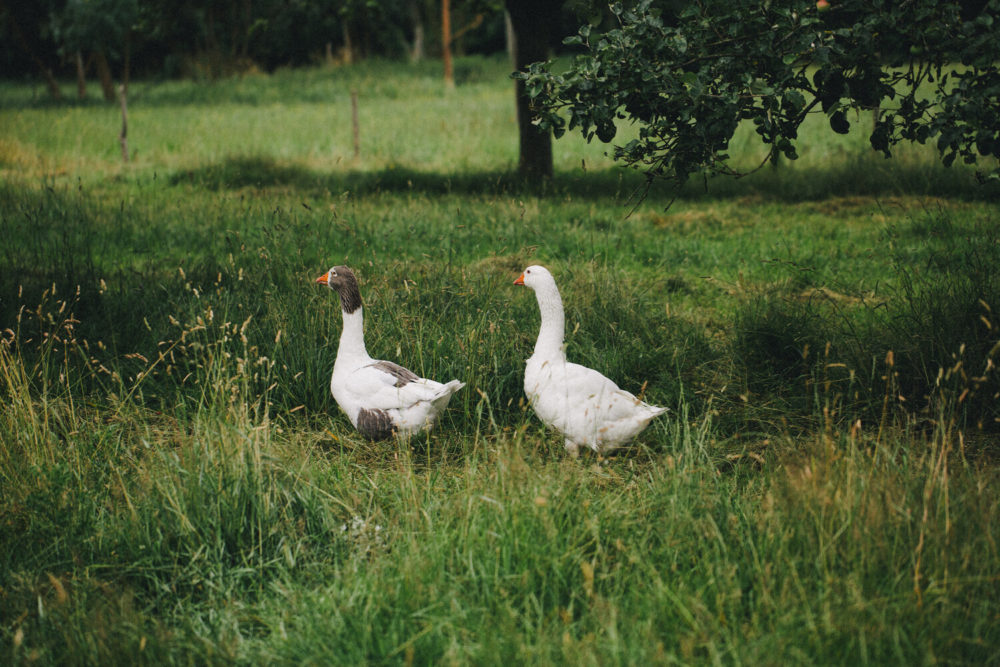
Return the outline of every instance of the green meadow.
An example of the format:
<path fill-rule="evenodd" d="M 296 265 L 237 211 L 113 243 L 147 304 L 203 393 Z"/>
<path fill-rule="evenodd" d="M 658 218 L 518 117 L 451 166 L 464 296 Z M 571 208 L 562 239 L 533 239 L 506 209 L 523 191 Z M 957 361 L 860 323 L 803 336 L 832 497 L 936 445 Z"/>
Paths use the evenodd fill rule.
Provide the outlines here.
<path fill-rule="evenodd" d="M 134 81 L 129 92 L 128 163 L 121 161 L 119 107 L 92 101 L 50 103 L 40 85 L 0 82 L 0 662 L 7 664 L 997 664 L 1000 657 L 1000 190 L 977 182 L 973 167 L 942 168 L 931 147 L 907 146 L 885 161 L 867 146 L 864 116 L 842 137 L 814 118 L 799 141 L 800 160 L 764 167 L 745 179 L 693 181 L 679 191 L 612 164 L 609 147 L 570 135 L 554 143 L 556 177 L 546 184 L 519 181 L 513 87 L 504 60 L 459 59 L 454 90 L 444 88 L 437 64 L 367 63 L 207 81 Z M 623 451 L 571 459 L 525 404 L 521 379 L 540 324 L 534 293 L 511 284 L 525 266 L 539 263 L 553 271 L 566 305 L 568 355 L 669 410 Z M 335 294 L 313 280 L 335 263 L 353 266 L 362 282 L 368 351 L 434 379 L 466 381 L 433 431 L 406 442 L 368 442 L 353 431 L 328 392 L 342 314 Z M 763 157 L 747 132 L 732 141 L 733 162 L 752 167 Z M 353 149 L 351 91 L 358 96 L 359 152 Z"/>

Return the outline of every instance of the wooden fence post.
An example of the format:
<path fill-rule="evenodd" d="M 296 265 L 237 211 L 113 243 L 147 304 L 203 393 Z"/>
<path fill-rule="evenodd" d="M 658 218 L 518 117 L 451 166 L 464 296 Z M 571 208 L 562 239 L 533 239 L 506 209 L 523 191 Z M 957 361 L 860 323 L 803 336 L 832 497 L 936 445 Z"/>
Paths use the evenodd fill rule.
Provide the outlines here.
<path fill-rule="evenodd" d="M 119 139 L 122 154 L 123 162 L 129 163 L 129 156 L 127 138 L 127 116 L 126 89 L 124 84 L 120 84 L 118 92 L 119 92 L 122 118 L 122 124 Z"/>
<path fill-rule="evenodd" d="M 357 90 L 352 89 L 351 92 L 352 129 L 354 158 L 356 159 L 360 157 L 360 136 L 358 110 L 358 94 Z"/>

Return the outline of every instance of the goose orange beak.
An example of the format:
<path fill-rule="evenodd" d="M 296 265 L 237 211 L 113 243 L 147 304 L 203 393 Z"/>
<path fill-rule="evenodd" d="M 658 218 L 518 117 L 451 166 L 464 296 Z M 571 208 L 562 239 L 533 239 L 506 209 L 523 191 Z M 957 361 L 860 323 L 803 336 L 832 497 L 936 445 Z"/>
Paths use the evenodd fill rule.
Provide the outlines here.
<path fill-rule="evenodd" d="M 328 275 L 329 274 L 325 273 L 317 278 L 316 279 L 314 283 L 327 285 L 328 283 Z"/>
<path fill-rule="evenodd" d="M 519 285 L 523 286 L 524 284 L 524 273 L 523 273 L 514 281 L 513 285 Z"/>

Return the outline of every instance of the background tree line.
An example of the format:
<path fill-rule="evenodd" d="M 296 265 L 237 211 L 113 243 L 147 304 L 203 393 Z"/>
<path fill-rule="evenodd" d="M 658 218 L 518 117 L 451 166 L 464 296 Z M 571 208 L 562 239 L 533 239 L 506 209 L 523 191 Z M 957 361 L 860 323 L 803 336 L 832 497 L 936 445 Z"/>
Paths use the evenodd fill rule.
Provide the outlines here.
<path fill-rule="evenodd" d="M 75 76 L 82 70 L 88 76 L 112 74 L 117 80 L 126 64 L 132 76 L 173 77 L 190 76 L 211 78 L 256 68 L 267 71 L 330 61 L 346 63 L 369 57 L 417 60 L 442 56 L 442 0 L 39 0 L 35 2 L 0 1 L 0 25 L 4 34 L 0 46 L 0 65 L 4 78 L 36 77 L 40 74 L 63 78 Z M 451 47 L 458 54 L 493 54 L 508 49 L 504 3 L 498 0 L 451 0 L 449 5 L 454 40 Z M 580 1 L 529 3 L 547 11 L 546 44 L 556 47 L 584 21 L 601 14 Z"/>

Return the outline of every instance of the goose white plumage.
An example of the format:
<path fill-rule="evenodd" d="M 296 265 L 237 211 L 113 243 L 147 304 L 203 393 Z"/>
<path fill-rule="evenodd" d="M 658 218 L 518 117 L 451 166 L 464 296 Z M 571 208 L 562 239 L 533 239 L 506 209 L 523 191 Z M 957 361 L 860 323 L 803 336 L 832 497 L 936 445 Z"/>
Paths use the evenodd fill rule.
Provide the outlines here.
<path fill-rule="evenodd" d="M 373 359 L 366 350 L 363 332 L 363 307 L 357 280 L 352 270 L 345 266 L 336 266 L 316 279 L 316 283 L 326 285 L 338 293 L 342 309 L 343 327 L 330 383 L 331 393 L 340 407 L 360 433 L 371 440 L 385 439 L 394 435 L 406 437 L 432 427 L 437 417 L 447 406 L 452 395 L 464 386 L 463 382 L 453 380 L 445 384 L 418 376 L 411 371 L 393 362 Z"/>
<path fill-rule="evenodd" d="M 567 361 L 564 343 L 565 318 L 561 297 L 553 276 L 545 267 L 534 265 L 525 269 L 513 284 L 529 287 L 535 292 L 541 315 L 541 324 L 533 355 L 526 362 L 524 385 L 525 392 L 535 413 L 544 424 L 561 432 L 565 438 L 565 449 L 575 457 L 581 445 L 600 453 L 607 453 L 635 437 L 657 416 L 666 412 L 667 408 L 651 405 L 619 387 L 611 380 L 595 370 Z"/>

